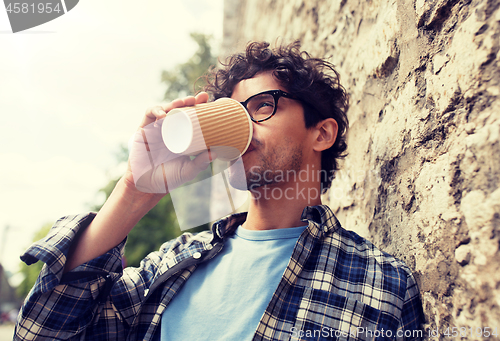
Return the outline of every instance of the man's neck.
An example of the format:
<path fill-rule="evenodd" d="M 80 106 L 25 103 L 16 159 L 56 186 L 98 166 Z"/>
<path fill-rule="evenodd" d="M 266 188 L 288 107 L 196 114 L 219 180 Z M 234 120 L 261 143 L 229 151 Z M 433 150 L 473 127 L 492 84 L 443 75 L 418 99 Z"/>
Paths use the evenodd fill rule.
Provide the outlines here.
<path fill-rule="evenodd" d="M 257 230 L 262 230 L 286 228 L 303 226 L 306 224 L 301 220 L 302 212 L 306 206 L 321 205 L 321 199 L 319 193 L 319 189 L 303 183 L 293 183 L 286 186 L 262 186 L 251 191 L 251 197 L 246 221 L 243 225 L 246 229 Z M 310 195 L 318 192 L 318 195 Z"/>

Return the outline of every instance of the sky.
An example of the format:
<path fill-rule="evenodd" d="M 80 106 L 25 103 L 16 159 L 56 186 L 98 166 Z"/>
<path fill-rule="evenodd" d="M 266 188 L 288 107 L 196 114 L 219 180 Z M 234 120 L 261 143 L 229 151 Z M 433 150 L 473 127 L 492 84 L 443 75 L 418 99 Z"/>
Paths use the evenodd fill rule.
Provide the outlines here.
<path fill-rule="evenodd" d="M 31 244 L 34 233 L 47 223 L 52 223 L 62 216 L 88 211 L 92 205 L 103 203 L 104 196 L 97 191 L 124 171 L 124 165 L 118 165 L 115 156 L 121 145 L 126 145 L 148 107 L 161 103 L 165 87 L 160 82 L 161 70 L 168 70 L 190 58 L 198 47 L 189 36 L 190 31 L 214 35 L 214 49 L 221 45 L 222 35 L 223 0 L 159 0 L 141 1 L 119 0 L 82 0 L 70 11 L 54 20 L 33 28 L 13 34 L 4 7 L 0 6 L 0 246 L 0 261 L 7 271 L 18 272 L 20 254 Z M 11 284 L 15 284 L 21 279 L 18 274 L 11 279 Z"/>

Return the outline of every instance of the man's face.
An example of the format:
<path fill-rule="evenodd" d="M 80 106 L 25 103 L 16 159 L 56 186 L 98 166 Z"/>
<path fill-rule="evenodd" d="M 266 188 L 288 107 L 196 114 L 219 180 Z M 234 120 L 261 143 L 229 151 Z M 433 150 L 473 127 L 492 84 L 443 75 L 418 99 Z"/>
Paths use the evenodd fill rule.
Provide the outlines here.
<path fill-rule="evenodd" d="M 254 190 L 264 185 L 287 186 L 287 176 L 293 179 L 293 175 L 298 176 L 299 172 L 306 164 L 312 160 L 312 130 L 305 127 L 303 108 L 300 102 L 286 97 L 281 97 L 278 102 L 277 110 L 274 116 L 268 120 L 258 123 L 253 122 L 253 136 L 251 144 L 241 159 L 246 174 L 239 174 L 234 170 L 242 167 L 230 167 L 230 182 L 233 187 L 244 190 L 245 189 Z M 264 91 L 278 89 L 288 91 L 280 85 L 270 72 L 258 73 L 254 78 L 243 80 L 236 85 L 231 97 L 236 100 L 242 102 L 251 96 Z"/>

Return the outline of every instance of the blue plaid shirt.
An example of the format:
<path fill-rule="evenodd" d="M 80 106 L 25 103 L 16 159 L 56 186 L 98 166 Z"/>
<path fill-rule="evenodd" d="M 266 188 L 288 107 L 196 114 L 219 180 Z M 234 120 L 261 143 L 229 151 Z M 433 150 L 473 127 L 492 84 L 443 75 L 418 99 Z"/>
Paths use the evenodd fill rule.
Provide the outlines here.
<path fill-rule="evenodd" d="M 215 223 L 211 230 L 194 235 L 187 233 L 162 245 L 159 251 L 149 254 L 138 268 L 121 268 L 121 258 L 125 241 L 105 254 L 63 275 L 63 267 L 71 243 L 80 229 L 87 227 L 95 214 L 64 217 L 56 223 L 47 237 L 31 246 L 21 258 L 29 265 L 41 259 L 45 264 L 35 285 L 28 296 L 19 315 L 15 336 L 16 340 L 159 340 L 161 315 L 200 262 L 211 260 L 221 250 L 227 237 L 233 234 L 237 227 L 245 221 L 246 213 L 231 216 Z M 404 263 L 377 249 L 374 245 L 352 232 L 344 230 L 329 208 L 325 206 L 305 207 L 301 219 L 309 225 L 299 238 L 284 274 L 256 329 L 253 340 L 419 340 L 423 335 L 421 328 L 424 319 L 418 287 L 409 269 Z"/>

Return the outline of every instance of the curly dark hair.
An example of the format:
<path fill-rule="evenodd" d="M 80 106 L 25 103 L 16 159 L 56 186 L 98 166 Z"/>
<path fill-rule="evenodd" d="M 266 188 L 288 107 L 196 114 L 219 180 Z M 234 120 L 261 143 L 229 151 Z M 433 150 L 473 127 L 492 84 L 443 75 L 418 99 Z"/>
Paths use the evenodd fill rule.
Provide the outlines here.
<path fill-rule="evenodd" d="M 322 120 L 329 118 L 335 119 L 338 125 L 338 132 L 336 140 L 332 147 L 322 152 L 321 171 L 322 194 L 330 187 L 334 172 L 338 167 L 338 159 L 346 156 L 345 152 L 347 148 L 346 139 L 348 120 L 346 113 L 348 108 L 348 95 L 340 82 L 339 75 L 332 64 L 323 59 L 313 58 L 306 52 L 300 50 L 300 43 L 296 41 L 286 46 L 281 46 L 271 49 L 268 42 L 253 42 L 248 44 L 245 53 L 235 54 L 227 58 L 221 69 L 212 68 L 206 78 L 207 84 L 204 89 L 211 94 L 215 100 L 222 97 L 231 97 L 234 87 L 242 80 L 252 78 L 258 73 L 266 71 L 273 71 L 273 75 L 289 93 L 297 97 L 304 107 L 304 115 L 306 128 L 312 127 Z"/>

